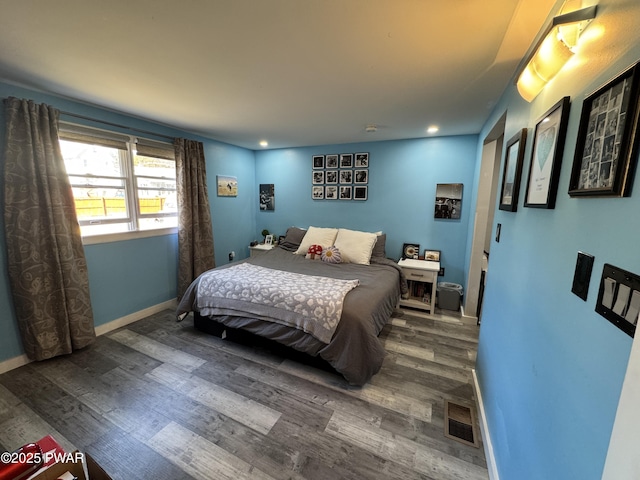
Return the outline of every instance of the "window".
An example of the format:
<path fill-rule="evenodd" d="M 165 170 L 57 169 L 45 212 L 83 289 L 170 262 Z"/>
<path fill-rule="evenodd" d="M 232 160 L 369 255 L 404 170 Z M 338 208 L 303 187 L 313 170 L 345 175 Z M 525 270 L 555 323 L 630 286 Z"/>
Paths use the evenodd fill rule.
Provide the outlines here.
<path fill-rule="evenodd" d="M 176 171 L 173 145 L 166 143 L 70 124 L 62 123 L 60 130 L 60 145 L 73 192 L 77 214 L 83 236 L 154 230 L 177 227 Z"/>

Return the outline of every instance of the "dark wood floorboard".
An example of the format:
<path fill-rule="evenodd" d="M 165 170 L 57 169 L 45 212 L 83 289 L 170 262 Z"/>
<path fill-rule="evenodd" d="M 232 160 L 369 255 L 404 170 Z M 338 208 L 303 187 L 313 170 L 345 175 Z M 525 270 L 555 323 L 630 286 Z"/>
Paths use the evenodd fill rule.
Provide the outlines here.
<path fill-rule="evenodd" d="M 114 479 L 194 479 L 389 480 L 420 480 L 488 479 L 484 451 L 444 437 L 444 400 L 475 406 L 471 372 L 475 362 L 479 327 L 463 325 L 457 317 L 444 314 L 427 315 L 409 310 L 398 310 L 380 335 L 388 353 L 381 371 L 363 388 L 349 386 L 341 376 L 278 355 L 265 348 L 242 345 L 194 330 L 191 318 L 176 323 L 172 310 L 161 312 L 99 337 L 94 345 L 71 355 L 30 364 L 0 375 L 0 449 L 13 450 L 50 432 L 66 449 L 75 448 L 90 453 Z"/>

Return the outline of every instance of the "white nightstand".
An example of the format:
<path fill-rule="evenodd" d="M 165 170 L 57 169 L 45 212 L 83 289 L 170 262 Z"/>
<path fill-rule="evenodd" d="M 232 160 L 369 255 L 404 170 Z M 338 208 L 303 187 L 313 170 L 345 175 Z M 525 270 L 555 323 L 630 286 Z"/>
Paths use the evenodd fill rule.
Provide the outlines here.
<path fill-rule="evenodd" d="M 250 251 L 250 257 L 255 257 L 269 251 L 274 248 L 274 245 L 261 244 L 257 244 L 257 245 L 249 247 Z"/>
<path fill-rule="evenodd" d="M 433 261 L 427 261 L 411 259 L 402 259 L 397 263 L 402 269 L 408 282 L 409 294 L 408 298 L 401 298 L 399 304 L 403 306 L 426 310 L 432 315 L 435 310 L 437 279 L 438 273 L 440 269 L 440 263 Z"/>

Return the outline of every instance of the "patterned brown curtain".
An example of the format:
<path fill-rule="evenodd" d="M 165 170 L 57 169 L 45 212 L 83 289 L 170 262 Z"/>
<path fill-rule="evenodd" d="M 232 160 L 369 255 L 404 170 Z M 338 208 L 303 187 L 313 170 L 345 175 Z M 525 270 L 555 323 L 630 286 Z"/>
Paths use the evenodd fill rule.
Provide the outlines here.
<path fill-rule="evenodd" d="M 32 101 L 9 98 L 5 100 L 6 110 L 6 136 L 4 178 L 4 208 L 8 271 L 13 301 L 25 352 L 31 360 L 41 360 L 68 353 L 91 344 L 96 339 L 90 298 L 87 267 L 71 189 L 58 141 L 58 111 L 50 106 L 36 104 Z"/>
<path fill-rule="evenodd" d="M 177 176 L 178 214 L 179 219 L 178 240 L 178 299 L 181 298 L 192 281 L 203 272 L 215 267 L 213 233 L 207 189 L 205 161 L 203 143 L 185 139 L 174 139 Z"/>

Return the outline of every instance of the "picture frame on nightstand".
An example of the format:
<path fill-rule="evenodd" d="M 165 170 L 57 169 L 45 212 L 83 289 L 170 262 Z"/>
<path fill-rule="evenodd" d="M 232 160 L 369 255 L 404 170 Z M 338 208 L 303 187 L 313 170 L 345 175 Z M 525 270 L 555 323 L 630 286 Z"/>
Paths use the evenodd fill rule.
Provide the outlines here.
<path fill-rule="evenodd" d="M 419 255 L 420 248 L 419 244 L 413 243 L 404 243 L 402 250 L 402 259 L 418 259 Z"/>
<path fill-rule="evenodd" d="M 440 250 L 425 250 L 424 253 L 424 260 L 427 261 L 431 261 L 440 262 L 440 258 L 441 252 Z"/>

